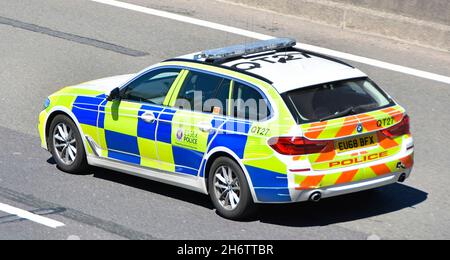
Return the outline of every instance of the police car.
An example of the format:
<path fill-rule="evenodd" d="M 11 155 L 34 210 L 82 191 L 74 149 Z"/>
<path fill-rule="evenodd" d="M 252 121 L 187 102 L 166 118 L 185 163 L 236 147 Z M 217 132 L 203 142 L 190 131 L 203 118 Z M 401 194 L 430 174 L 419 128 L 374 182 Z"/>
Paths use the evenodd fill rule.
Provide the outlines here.
<path fill-rule="evenodd" d="M 408 116 L 403 108 L 363 73 L 350 65 L 335 59 L 295 47 L 295 39 L 277 38 L 270 40 L 205 51 L 163 61 L 136 74 L 100 79 L 65 88 L 49 96 L 39 117 L 39 129 L 43 147 L 51 152 L 61 170 L 71 173 L 81 172 L 89 165 L 102 167 L 163 182 L 209 195 L 219 214 L 229 219 L 242 219 L 252 213 L 258 203 L 285 203 L 305 201 L 318 201 L 323 198 L 365 190 L 403 181 L 409 176 L 413 165 L 413 139 L 410 133 Z"/>

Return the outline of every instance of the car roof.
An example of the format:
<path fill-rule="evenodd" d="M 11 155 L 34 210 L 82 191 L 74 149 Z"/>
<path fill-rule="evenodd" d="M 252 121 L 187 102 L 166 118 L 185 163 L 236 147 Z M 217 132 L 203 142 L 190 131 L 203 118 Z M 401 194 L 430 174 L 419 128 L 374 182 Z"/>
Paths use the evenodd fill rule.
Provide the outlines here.
<path fill-rule="evenodd" d="M 287 92 L 296 89 L 325 83 L 355 78 L 368 77 L 364 73 L 348 64 L 339 60 L 319 54 L 295 48 L 287 48 L 282 50 L 275 50 L 256 53 L 235 57 L 229 59 L 209 60 L 205 58 L 198 58 L 201 53 L 195 53 L 182 56 L 175 59 L 215 65 L 231 69 L 235 71 L 239 71 L 266 79 L 266 81 L 271 82 L 275 89 L 280 93 Z"/>

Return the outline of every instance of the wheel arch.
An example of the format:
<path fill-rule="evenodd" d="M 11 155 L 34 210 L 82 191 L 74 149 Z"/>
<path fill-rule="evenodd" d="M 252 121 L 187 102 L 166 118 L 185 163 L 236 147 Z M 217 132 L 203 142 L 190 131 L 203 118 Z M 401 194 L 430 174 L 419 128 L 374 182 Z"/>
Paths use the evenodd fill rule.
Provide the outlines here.
<path fill-rule="evenodd" d="M 253 187 L 252 181 L 248 172 L 245 166 L 242 161 L 242 159 L 237 156 L 233 151 L 228 148 L 224 147 L 217 147 L 208 152 L 207 156 L 205 157 L 204 178 L 205 186 L 207 191 L 209 190 L 208 188 L 208 184 L 209 172 L 212 165 L 215 160 L 220 157 L 227 157 L 231 159 L 238 164 L 244 173 L 254 202 L 256 203 L 258 202 L 255 191 Z"/>
<path fill-rule="evenodd" d="M 58 107 L 51 108 L 53 109 L 48 113 L 48 115 L 44 124 L 45 128 L 44 129 L 44 136 L 46 140 L 46 144 L 48 149 L 48 141 L 50 129 L 49 129 L 54 118 L 59 115 L 63 115 L 66 116 L 74 122 L 79 132 L 82 139 L 84 148 L 87 154 L 88 148 L 87 150 L 86 138 L 81 127 L 79 122 L 76 117 L 70 110 L 65 107 L 62 107 L 58 106 Z"/>

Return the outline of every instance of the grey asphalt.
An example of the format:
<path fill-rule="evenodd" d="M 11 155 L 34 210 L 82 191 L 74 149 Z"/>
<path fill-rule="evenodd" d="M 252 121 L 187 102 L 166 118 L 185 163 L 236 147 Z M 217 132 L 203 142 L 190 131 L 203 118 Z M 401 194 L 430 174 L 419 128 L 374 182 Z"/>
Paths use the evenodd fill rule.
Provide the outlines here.
<path fill-rule="evenodd" d="M 368 239 L 450 239 L 450 201 L 449 197 L 450 139 L 450 85 L 440 83 L 349 61 L 367 73 L 407 109 L 412 121 L 412 130 L 415 138 L 416 162 L 411 178 L 405 184 L 396 184 L 376 190 L 324 200 L 317 204 L 267 205 L 261 207 L 258 216 L 248 222 L 227 221 L 216 214 L 207 196 L 151 181 L 106 170 L 95 168 L 82 175 L 69 175 L 57 169 L 50 155 L 39 147 L 39 140 L 36 128 L 37 117 L 47 96 L 61 87 L 103 77 L 134 72 L 161 60 L 183 54 L 253 40 L 231 34 L 91 2 L 86 0 L 67 1 L 49 0 L 2 0 L 0 4 L 0 72 L 0 202 L 37 213 L 64 223 L 64 227 L 53 229 L 0 212 L 0 239 Z M 343 31 L 291 17 L 219 2 L 202 0 L 188 2 L 179 0 L 157 1 L 132 0 L 128 2 L 273 35 L 294 37 L 302 42 L 450 76 L 450 54 L 362 34 Z"/>

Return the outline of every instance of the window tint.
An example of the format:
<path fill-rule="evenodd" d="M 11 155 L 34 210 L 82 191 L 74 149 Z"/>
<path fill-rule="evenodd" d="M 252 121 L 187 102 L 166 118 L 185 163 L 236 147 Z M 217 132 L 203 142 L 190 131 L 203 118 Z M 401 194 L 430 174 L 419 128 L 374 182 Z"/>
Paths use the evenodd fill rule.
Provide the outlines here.
<path fill-rule="evenodd" d="M 261 93 L 252 87 L 238 82 L 235 82 L 233 90 L 233 100 L 232 104 L 234 117 L 249 120 L 262 120 L 267 119 L 270 115 L 270 110 L 268 106 L 267 100 L 263 97 Z"/>
<path fill-rule="evenodd" d="M 154 71 L 145 74 L 129 84 L 122 95 L 123 99 L 127 100 L 150 103 L 153 104 L 162 105 L 165 98 L 170 88 L 177 77 L 181 70 L 179 69 L 162 69 Z"/>
<path fill-rule="evenodd" d="M 195 111 L 218 114 L 219 115 L 226 115 L 227 111 L 227 102 L 229 90 L 230 80 L 220 77 L 200 72 L 190 71 L 181 88 L 176 101 L 176 106 L 183 109 L 188 110 Z"/>
<path fill-rule="evenodd" d="M 351 113 L 361 113 L 375 110 L 394 104 L 373 82 L 366 78 L 361 78 L 328 83 L 306 88 L 302 88 L 288 92 L 285 96 L 287 97 L 286 102 L 292 113 L 297 119 L 299 123 L 313 122 L 326 119 L 334 116 L 338 117 L 344 111 L 351 109 Z"/>

